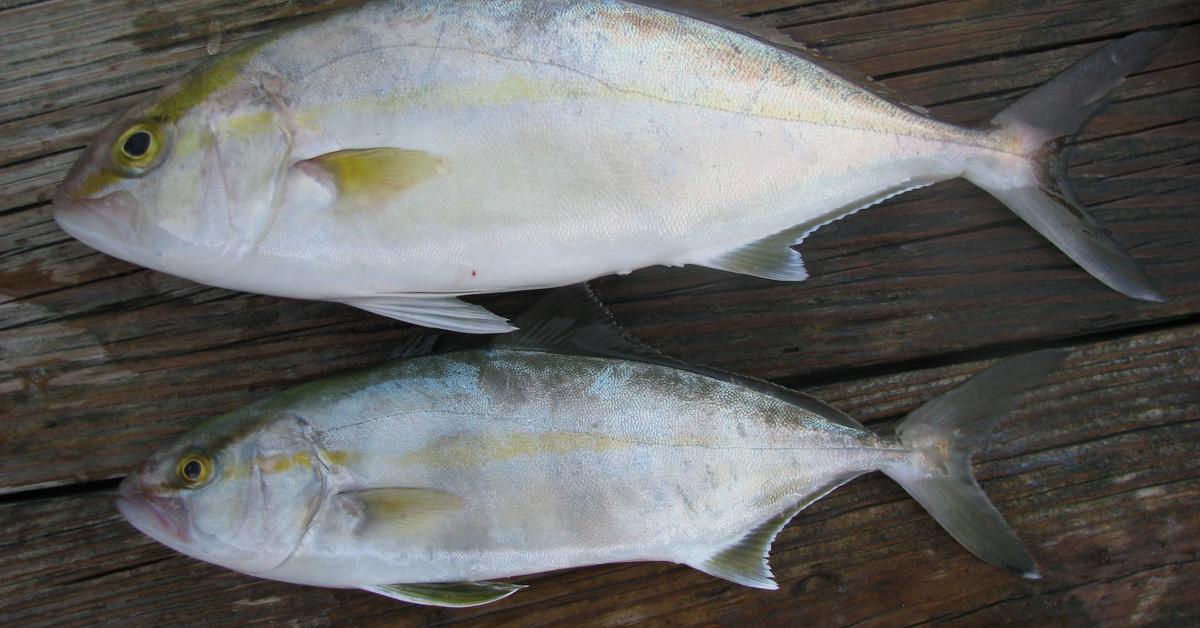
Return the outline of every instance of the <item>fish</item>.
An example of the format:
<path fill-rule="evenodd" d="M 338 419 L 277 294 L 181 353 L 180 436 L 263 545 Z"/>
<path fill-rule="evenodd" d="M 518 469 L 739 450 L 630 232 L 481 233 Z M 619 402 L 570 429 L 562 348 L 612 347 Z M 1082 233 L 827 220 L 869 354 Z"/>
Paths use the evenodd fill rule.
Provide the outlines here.
<path fill-rule="evenodd" d="M 215 418 L 158 452 L 120 484 L 117 507 L 128 522 L 155 540 L 188 556 L 257 577 L 319 587 L 360 589 L 415 604 L 460 607 L 498 601 L 523 588 L 511 580 L 530 574 L 616 562 L 659 561 L 679 563 L 747 587 L 777 589 L 767 558 L 774 537 L 802 509 L 859 475 L 879 470 L 899 483 L 960 543 L 985 561 L 1026 578 L 1039 578 L 1036 562 L 971 475 L 970 458 L 1019 395 L 1038 386 L 1063 362 L 1065 350 L 1046 350 L 1013 357 L 925 404 L 886 433 L 874 433 L 839 410 L 803 394 L 765 382 L 675 361 L 624 333 L 583 287 L 553 291 L 518 320 L 522 329 L 487 346 L 410 356 L 372 369 L 305 384 Z"/>
<path fill-rule="evenodd" d="M 459 297 L 563 286 L 652 266 L 699 266 L 790 283 L 810 276 L 797 246 L 822 226 L 914 189 L 962 176 L 995 196 L 1097 279 L 1130 297 L 1158 303 L 1166 298 L 1110 232 L 1087 213 L 1063 177 L 1060 148 L 1104 105 L 1105 97 L 1171 38 L 1171 31 L 1146 31 L 1115 40 L 981 125 L 961 127 L 934 119 L 779 34 L 692 8 L 617 0 L 376 1 L 278 32 L 204 64 L 114 121 L 84 152 L 55 195 L 53 216 L 64 231 L 104 253 L 203 284 L 282 297 L 338 302 L 411 323 L 467 333 L 503 333 L 514 329 L 505 318 Z"/>

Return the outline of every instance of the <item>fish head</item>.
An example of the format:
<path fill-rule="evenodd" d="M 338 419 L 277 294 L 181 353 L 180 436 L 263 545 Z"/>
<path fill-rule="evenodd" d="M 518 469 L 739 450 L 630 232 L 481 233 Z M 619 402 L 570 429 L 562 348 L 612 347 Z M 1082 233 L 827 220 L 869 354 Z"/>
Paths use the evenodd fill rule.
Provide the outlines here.
<path fill-rule="evenodd" d="M 138 471 L 120 484 L 117 508 L 132 525 L 154 539 L 188 556 L 249 574 L 261 574 L 281 565 L 295 550 L 324 499 L 326 471 L 307 424 L 299 418 L 284 416 L 264 419 L 239 411 L 218 419 L 152 456 Z"/>
<path fill-rule="evenodd" d="M 65 231 L 96 249 L 137 264 L 206 283 L 221 284 L 220 279 L 236 267 L 261 238 L 271 220 L 287 168 L 291 134 L 286 112 L 286 83 L 253 56 L 244 52 L 217 59 L 159 92 L 154 99 L 131 110 L 103 130 L 70 171 L 54 200 L 54 218 Z"/>

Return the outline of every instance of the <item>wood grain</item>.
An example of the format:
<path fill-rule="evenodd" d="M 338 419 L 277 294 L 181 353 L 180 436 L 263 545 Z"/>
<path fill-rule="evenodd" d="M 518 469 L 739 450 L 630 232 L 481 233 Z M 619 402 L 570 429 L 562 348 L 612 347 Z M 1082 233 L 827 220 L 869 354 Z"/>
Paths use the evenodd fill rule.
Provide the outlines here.
<path fill-rule="evenodd" d="M 306 625 L 483 622 L 502 625 L 609 624 L 646 620 L 688 623 L 839 625 L 860 622 L 889 626 L 940 618 L 979 623 L 1007 623 L 1015 614 L 1079 624 L 1098 621 L 1167 622 L 1189 617 L 1199 581 L 1200 465 L 1195 443 L 1200 437 L 1200 324 L 1076 346 L 1065 367 L 1006 419 L 974 466 L 985 489 L 1029 546 L 1044 571 L 1043 581 L 1023 581 L 987 566 L 957 545 L 897 486 L 878 475 L 855 481 L 804 511 L 776 540 L 772 561 L 781 592 L 751 591 L 679 566 L 652 564 L 604 566 L 520 579 L 531 587 L 503 602 L 475 609 L 452 611 L 408 606 L 362 592 L 318 590 L 253 579 L 177 555 L 136 532 L 112 509 L 113 489 L 39 495 L 0 503 L 0 572 L 7 574 L 0 589 L 8 622 L 19 624 L 91 624 L 101 612 L 111 623 L 280 623 L 299 620 Z M 875 425 L 883 425 L 996 361 L 986 360 L 849 381 L 808 389 Z"/>
<path fill-rule="evenodd" d="M 93 132 L 208 54 L 292 21 L 354 1 L 218 0 L 0 0 L 0 412 L 5 428 L 0 434 L 0 623 L 242 623 L 624 623 L 640 619 L 689 624 L 800 621 L 813 624 L 1026 621 L 1148 623 L 1195 618 L 1188 601 L 1200 593 L 1195 539 L 1200 517 L 1197 496 L 1200 278 L 1200 6 L 1189 0 L 1061 0 L 1021 3 L 992 0 L 843 0 L 695 2 L 735 10 L 826 52 L 949 121 L 977 123 L 1112 38 L 1146 28 L 1179 28 L 1178 34 L 1145 70 L 1132 77 L 1073 145 L 1069 172 L 1081 197 L 1145 266 L 1172 300 L 1166 305 L 1139 304 L 1110 291 L 1081 271 L 989 196 L 963 182 L 941 183 L 823 228 L 800 248 L 814 277 L 804 284 L 781 284 L 702 269 L 650 269 L 598 282 L 599 293 L 631 331 L 677 357 L 806 388 L 857 416 L 886 423 L 999 357 L 1043 346 L 1081 345 L 1068 370 L 1009 421 L 979 461 L 984 484 L 1032 547 L 1048 577 L 1038 584 L 1015 581 L 965 554 L 897 487 L 878 477 L 856 482 L 811 508 L 780 537 L 774 562 L 784 593 L 752 592 L 675 566 L 612 566 L 534 577 L 531 589 L 495 607 L 457 612 L 413 608 L 355 592 L 322 591 L 253 580 L 174 555 L 121 523 L 111 505 L 113 482 L 164 442 L 204 419 L 290 385 L 392 357 L 414 329 L 341 306 L 247 295 L 201 286 L 104 257 L 66 235 L 52 221 L 47 201 Z M 518 293 L 479 300 L 502 313 L 516 314 L 537 296 Z"/>

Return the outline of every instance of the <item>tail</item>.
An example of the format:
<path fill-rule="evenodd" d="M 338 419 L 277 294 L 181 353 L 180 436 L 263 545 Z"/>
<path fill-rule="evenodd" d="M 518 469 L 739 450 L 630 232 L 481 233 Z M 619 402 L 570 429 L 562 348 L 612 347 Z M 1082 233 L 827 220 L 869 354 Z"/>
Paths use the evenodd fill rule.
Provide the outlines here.
<path fill-rule="evenodd" d="M 1112 288 L 1130 297 L 1147 301 L 1162 302 L 1166 300 L 1137 264 L 1104 227 L 1087 213 L 1067 185 L 1061 155 L 1065 140 L 1079 131 L 1105 104 L 1105 97 L 1131 74 L 1144 66 L 1158 49 L 1173 37 L 1174 31 L 1147 31 L 1125 37 L 1102 48 L 1003 111 L 992 120 L 1004 146 L 1015 146 L 1025 155 L 1030 168 L 1018 174 L 993 172 L 986 167 L 966 177 L 996 197 L 1088 272 Z"/>
<path fill-rule="evenodd" d="M 971 473 L 970 457 L 999 418 L 1009 410 L 1019 395 L 1044 381 L 1063 361 L 1067 351 L 1049 350 L 1029 354 L 1001 363 L 946 394 L 927 403 L 909 415 L 895 430 L 902 444 L 915 450 L 916 456 L 905 461 L 893 463 L 882 471 L 900 484 L 963 546 L 988 563 L 1031 579 L 1040 578 L 1034 560 L 984 493 Z"/>

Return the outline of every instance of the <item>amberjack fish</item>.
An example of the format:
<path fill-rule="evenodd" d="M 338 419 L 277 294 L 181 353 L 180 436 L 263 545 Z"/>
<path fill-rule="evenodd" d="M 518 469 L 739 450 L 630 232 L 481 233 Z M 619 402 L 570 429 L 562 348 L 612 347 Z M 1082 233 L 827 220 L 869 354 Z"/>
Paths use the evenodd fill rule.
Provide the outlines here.
<path fill-rule="evenodd" d="M 276 33 L 206 64 L 113 122 L 83 155 L 56 196 L 55 217 L 64 230 L 97 249 L 132 262 L 211 285 L 278 296 L 335 301 L 414 323 L 471 333 L 511 331 L 508 322 L 458 296 L 561 286 L 654 265 L 698 265 L 783 281 L 801 281 L 809 275 L 795 245 L 822 225 L 907 191 L 963 176 L 994 195 L 1089 272 L 1126 295 L 1155 302 L 1163 298 L 1129 255 L 1076 201 L 1056 167 L 1062 140 L 1079 130 L 1126 75 L 1142 67 L 1171 34 L 1147 31 L 1114 41 L 980 126 L 964 127 L 942 122 L 893 100 L 785 39 L 725 21 L 619 0 L 377 1 Z"/>
<path fill-rule="evenodd" d="M 358 588 L 421 605 L 469 606 L 501 599 L 522 587 L 501 581 L 527 574 L 596 564 L 635 561 L 674 561 L 751 588 L 776 589 L 766 558 L 774 537 L 798 511 L 855 477 L 879 469 L 898 482 L 956 539 L 985 561 L 1032 579 L 1038 577 L 1035 562 L 972 477 L 969 460 L 991 427 L 1022 392 L 1040 384 L 1064 357 L 1061 351 L 1034 352 L 1003 362 L 911 413 L 889 434 L 875 434 L 845 414 L 812 398 L 768 383 L 673 361 L 618 332 L 600 306 L 567 287 L 549 296 L 520 321 L 522 329 L 487 348 L 413 357 L 367 371 L 307 384 L 212 420 L 152 457 L 120 485 L 119 510 L 139 530 L 184 554 L 259 577 L 323 587 Z"/>

